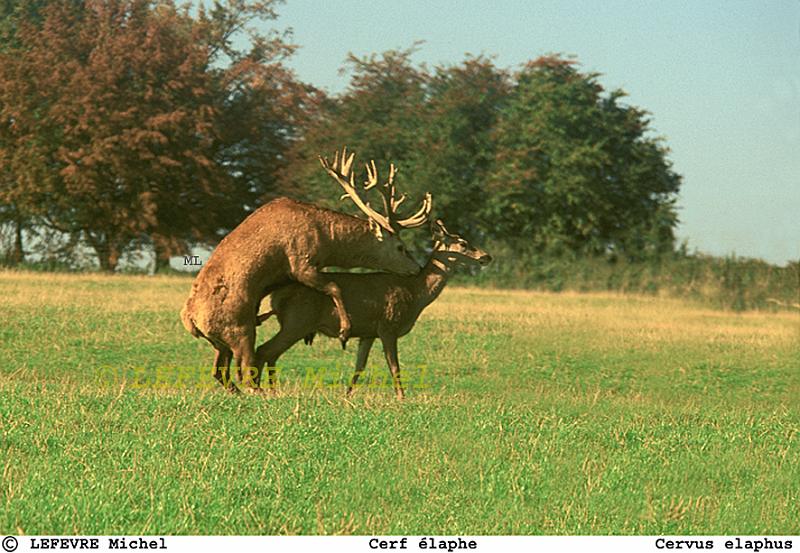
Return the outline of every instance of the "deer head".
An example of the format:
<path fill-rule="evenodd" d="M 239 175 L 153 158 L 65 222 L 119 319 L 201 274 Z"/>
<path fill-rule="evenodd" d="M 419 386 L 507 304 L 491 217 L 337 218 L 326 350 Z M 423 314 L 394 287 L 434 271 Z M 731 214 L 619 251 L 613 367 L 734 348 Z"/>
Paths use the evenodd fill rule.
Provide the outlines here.
<path fill-rule="evenodd" d="M 433 253 L 435 255 L 443 256 L 446 261 L 450 263 L 457 263 L 461 262 L 472 263 L 477 263 L 482 266 L 487 265 L 492 259 L 489 254 L 479 249 L 472 246 L 459 235 L 448 232 L 441 220 L 437 219 L 431 226 L 434 240 Z"/>
<path fill-rule="evenodd" d="M 376 241 L 367 252 L 362 252 L 361 266 L 385 270 L 399 274 L 408 275 L 418 273 L 420 265 L 413 259 L 398 235 L 402 229 L 420 227 L 427 222 L 432 206 L 431 194 L 427 192 L 419 209 L 410 216 L 401 218 L 396 210 L 405 199 L 405 194 L 397 198 L 394 183 L 398 168 L 391 163 L 388 180 L 380 185 L 374 160 L 366 164 L 367 180 L 362 188 L 365 192 L 375 188 L 381 195 L 385 213 L 380 213 L 371 207 L 368 201 L 364 200 L 356 186 L 353 168 L 354 154 L 348 154 L 346 147 L 340 152 L 335 152 L 332 164 L 327 158 L 319 157 L 320 163 L 325 170 L 345 191 L 341 199 L 350 198 L 353 202 L 368 218 L 369 224 Z"/>

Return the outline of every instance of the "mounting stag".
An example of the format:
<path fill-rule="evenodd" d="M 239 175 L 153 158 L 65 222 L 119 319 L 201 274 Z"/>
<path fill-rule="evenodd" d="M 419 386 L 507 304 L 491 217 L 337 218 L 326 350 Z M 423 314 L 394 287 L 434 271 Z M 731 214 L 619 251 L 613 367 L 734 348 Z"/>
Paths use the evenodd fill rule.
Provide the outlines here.
<path fill-rule="evenodd" d="M 320 272 L 326 266 L 371 268 L 406 275 L 416 274 L 420 268 L 397 237 L 400 230 L 422 226 L 428 219 L 432 207 L 431 195 L 427 194 L 418 210 L 407 218 L 400 218 L 396 209 L 405 197 L 396 199 L 394 181 L 397 169 L 391 164 L 388 180 L 379 187 L 384 199 L 385 213 L 378 213 L 363 200 L 355 185 L 352 154 L 348 155 L 345 147 L 340 154 L 337 150 L 332 164 L 320 156 L 320 162 L 327 173 L 337 181 L 346 193 L 341 198 L 349 197 L 369 219 L 367 220 L 286 198 L 276 199 L 257 209 L 221 241 L 195 279 L 190 295 L 181 312 L 182 323 L 193 336 L 205 338 L 215 347 L 214 377 L 231 392 L 239 391 L 230 378 L 231 357 L 235 359 L 241 377 L 242 368 L 255 368 L 256 319 L 261 299 L 276 287 L 296 281 L 329 297 L 336 309 L 338 336 L 344 346 L 349 335 L 351 325 L 339 287 L 329 274 Z M 373 160 L 367 167 L 368 178 L 365 191 L 378 186 L 378 174 Z M 251 379 L 244 384 L 255 390 L 261 382 Z"/>
<path fill-rule="evenodd" d="M 374 340 L 380 337 L 396 394 L 399 399 L 404 398 L 397 348 L 398 338 L 409 333 L 423 310 L 438 297 L 445 286 L 452 268 L 462 262 L 486 265 L 492 258 L 486 253 L 470 245 L 458 235 L 449 233 L 438 219 L 433 225 L 434 239 L 433 251 L 425 267 L 415 276 L 402 276 L 382 273 L 374 274 L 340 274 L 330 275 L 342 294 L 352 320 L 351 336 L 359 338 L 359 343 L 355 372 L 347 392 L 349 396 L 365 367 Z M 305 338 L 308 344 L 317 332 L 331 337 L 336 336 L 338 325 L 335 307 L 327 296 L 299 284 L 291 284 L 273 291 L 271 295 L 272 311 L 258 317 L 258 324 L 275 314 L 280 324 L 279 332 L 257 349 L 258 365 L 253 377 L 259 381 L 264 364 L 268 364 L 270 389 L 274 387 L 275 365 L 280 356 L 299 340 Z"/>

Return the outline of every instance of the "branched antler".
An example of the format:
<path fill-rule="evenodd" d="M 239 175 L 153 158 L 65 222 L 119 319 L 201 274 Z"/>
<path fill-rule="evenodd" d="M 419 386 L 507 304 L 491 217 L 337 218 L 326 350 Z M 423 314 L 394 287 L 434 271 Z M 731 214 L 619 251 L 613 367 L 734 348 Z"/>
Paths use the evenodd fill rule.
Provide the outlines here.
<path fill-rule="evenodd" d="M 413 228 L 422 226 L 428 221 L 432 207 L 432 197 L 428 191 L 425 196 L 419 209 L 413 215 L 399 220 L 397 209 L 406 198 L 404 193 L 397 199 L 394 179 L 398 171 L 394 163 L 390 164 L 389 176 L 386 182 L 379 186 L 378 172 L 374 160 L 366 164 L 367 178 L 364 184 L 364 190 L 367 191 L 378 186 L 377 190 L 382 196 L 385 214 L 378 213 L 365 201 L 361 197 L 355 186 L 355 177 L 352 169 L 354 154 L 347 155 L 346 146 L 340 154 L 336 151 L 332 164 L 325 158 L 319 157 L 322 166 L 342 187 L 346 193 L 341 198 L 349 197 L 361 211 L 387 231 L 394 234 L 405 228 Z"/>

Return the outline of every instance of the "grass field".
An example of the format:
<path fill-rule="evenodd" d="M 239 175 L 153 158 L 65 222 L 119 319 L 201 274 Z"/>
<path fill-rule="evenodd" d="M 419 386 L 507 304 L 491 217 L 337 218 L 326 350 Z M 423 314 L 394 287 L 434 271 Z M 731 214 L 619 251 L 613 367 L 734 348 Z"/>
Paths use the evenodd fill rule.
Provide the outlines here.
<path fill-rule="evenodd" d="M 184 331 L 177 315 L 192 281 L 179 277 L 138 277 L 0 272 L 0 534 L 302 533 L 307 534 L 610 534 L 795 534 L 800 532 L 800 315 L 793 313 L 729 313 L 661 298 L 450 289 L 424 313 L 415 330 L 400 341 L 400 364 L 420 370 L 407 399 L 399 403 L 380 381 L 387 373 L 378 343 L 368 366 L 372 379 L 347 402 L 341 381 L 349 376 L 356 344 L 343 353 L 335 340 L 318 339 L 311 348 L 299 344 L 282 358 L 281 389 L 275 397 L 233 397 L 210 386 L 211 347 Z M 271 323 L 261 330 L 264 337 L 277 328 Z"/>

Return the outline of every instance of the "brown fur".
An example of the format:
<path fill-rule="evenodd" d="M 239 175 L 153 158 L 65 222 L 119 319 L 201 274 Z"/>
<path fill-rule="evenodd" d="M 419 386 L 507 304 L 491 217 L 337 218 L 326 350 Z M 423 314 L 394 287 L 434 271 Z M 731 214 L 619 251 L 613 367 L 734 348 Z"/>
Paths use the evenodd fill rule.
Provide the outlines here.
<path fill-rule="evenodd" d="M 255 344 L 256 315 L 262 298 L 276 288 L 295 281 L 311 287 L 333 302 L 337 316 L 337 332 L 342 340 L 346 340 L 350 324 L 338 285 L 326 274 L 319 271 L 326 266 L 373 268 L 403 274 L 413 274 L 420 268 L 411 258 L 400 241 L 394 235 L 384 234 L 382 241 L 377 238 L 368 221 L 287 198 L 280 198 L 266 204 L 254 212 L 221 241 L 194 281 L 190 295 L 180 314 L 185 327 L 193 336 L 206 338 L 216 349 L 214 377 L 233 392 L 237 389 L 230 379 L 229 367 L 232 356 L 239 367 L 256 367 Z M 257 388 L 260 382 L 256 381 L 246 383 Z"/>
<path fill-rule="evenodd" d="M 351 336 L 360 338 L 356 371 L 347 393 L 350 394 L 365 366 L 371 345 L 377 337 L 381 339 L 398 398 L 402 398 L 404 394 L 400 380 L 397 353 L 397 339 L 411 331 L 422 311 L 437 298 L 446 284 L 452 266 L 458 261 L 469 261 L 487 264 L 491 258 L 484 252 L 470 246 L 461 238 L 447 233 L 438 221 L 440 227 L 433 253 L 427 264 L 418 275 L 404 276 L 380 273 L 374 274 L 329 274 L 341 291 L 352 320 Z M 265 362 L 270 368 L 270 386 L 274 386 L 274 367 L 279 357 L 296 342 L 317 332 L 333 337 L 338 333 L 338 321 L 335 308 L 329 297 L 300 284 L 291 284 L 274 291 L 271 296 L 272 311 L 259 317 L 260 322 L 273 314 L 277 315 L 281 328 L 275 336 L 258 348 L 258 379 Z"/>

